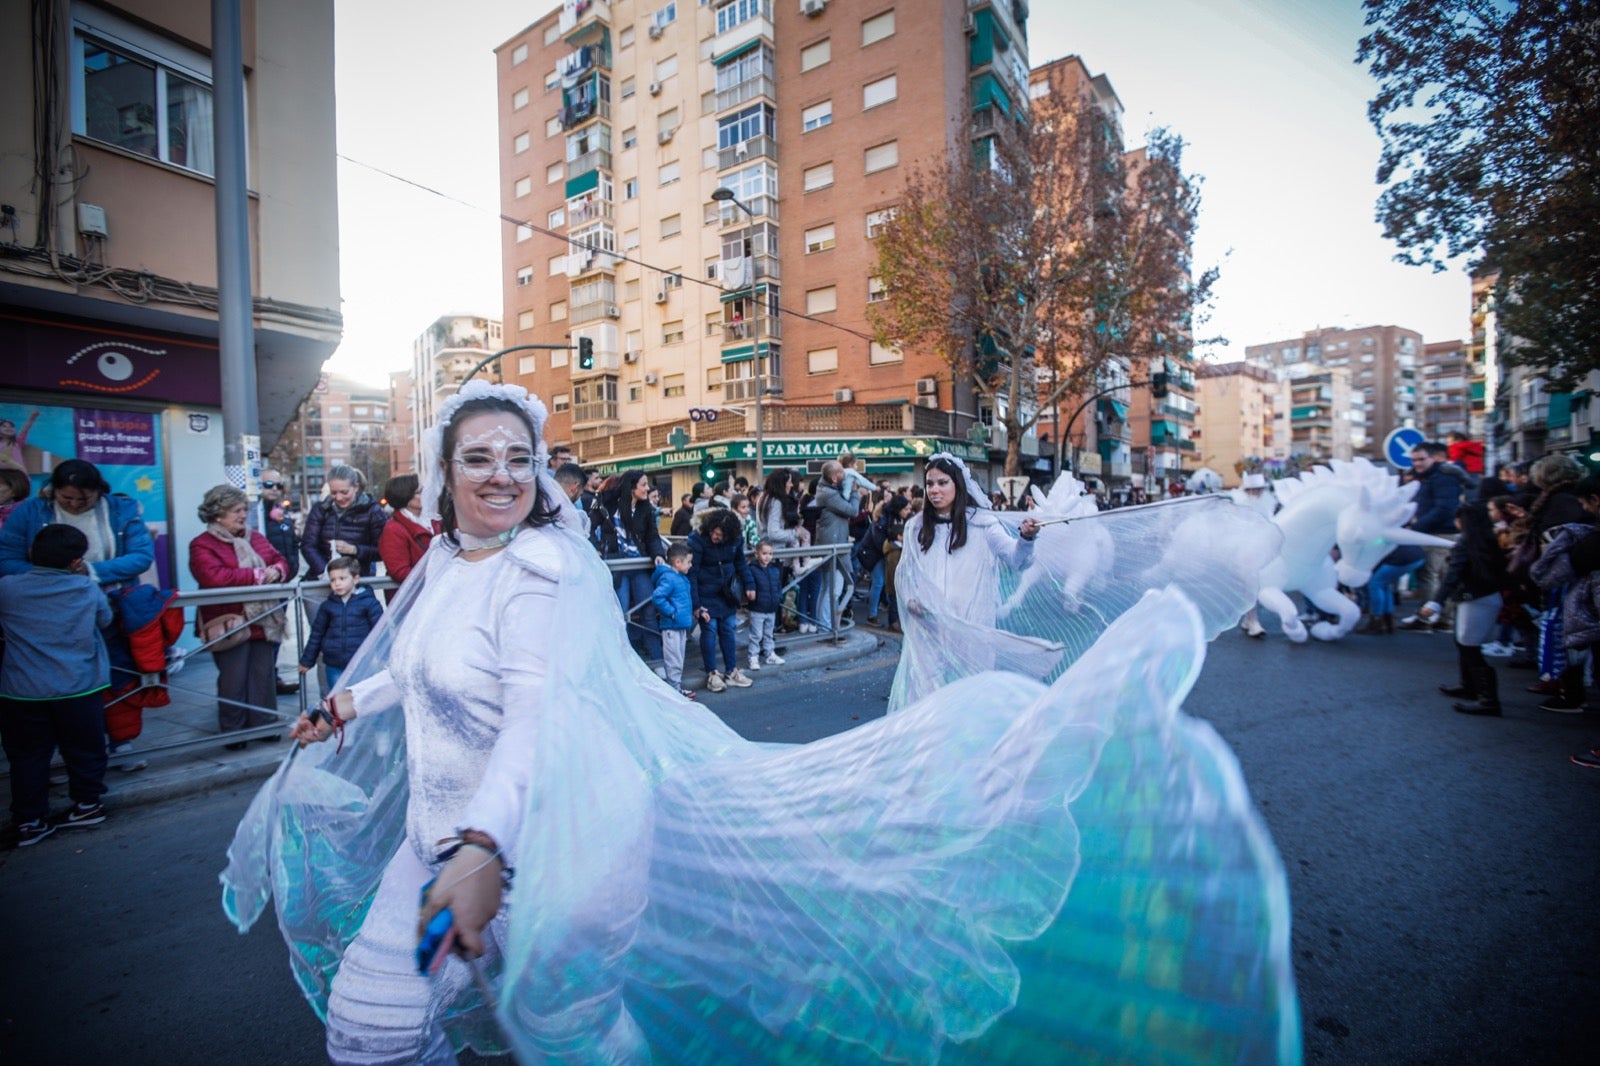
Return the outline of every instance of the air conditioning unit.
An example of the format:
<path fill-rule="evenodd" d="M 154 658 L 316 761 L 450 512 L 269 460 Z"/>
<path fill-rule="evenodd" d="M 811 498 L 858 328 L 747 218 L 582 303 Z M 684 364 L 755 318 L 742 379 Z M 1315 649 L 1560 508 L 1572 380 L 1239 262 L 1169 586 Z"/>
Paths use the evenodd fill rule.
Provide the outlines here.
<path fill-rule="evenodd" d="M 848 388 L 834 390 L 834 402 L 840 404 L 853 402 L 854 398 L 853 390 Z"/>
<path fill-rule="evenodd" d="M 660 81 L 651 81 L 648 86 L 648 91 L 651 96 L 656 96 L 660 94 L 662 90 L 662 85 Z"/>
<path fill-rule="evenodd" d="M 938 388 L 937 379 L 930 377 L 916 379 L 916 391 L 919 396 L 937 396 Z"/>
<path fill-rule="evenodd" d="M 654 301 L 658 304 L 665 304 L 668 300 L 669 294 L 669 290 L 665 288 L 657 289 Z"/>
<path fill-rule="evenodd" d="M 966 35 L 971 36 L 975 36 L 977 32 L 974 15 L 968 14 L 964 17 L 963 24 L 963 30 Z"/>
<path fill-rule="evenodd" d="M 648 30 L 648 34 L 651 39 L 658 39 L 662 36 L 664 31 L 662 26 L 658 24 L 652 24 Z"/>
<path fill-rule="evenodd" d="M 605 316 L 614 319 L 620 318 L 620 308 L 617 304 L 611 303 L 605 304 Z"/>
<path fill-rule="evenodd" d="M 801 0 L 800 6 L 800 10 L 802 14 L 808 17 L 815 17 L 821 15 L 825 8 L 827 0 Z"/>
<path fill-rule="evenodd" d="M 662 130 L 658 134 L 658 144 L 665 145 L 671 141 L 675 132 L 675 128 Z"/>
<path fill-rule="evenodd" d="M 646 385 L 656 385 L 659 380 L 659 375 L 653 372 L 648 372 L 643 375 L 643 380 Z"/>
<path fill-rule="evenodd" d="M 629 350 L 624 352 L 624 362 L 628 364 L 636 364 L 642 356 L 640 350 Z"/>
<path fill-rule="evenodd" d="M 934 409 L 938 409 L 938 400 L 936 396 L 932 396 L 918 395 L 914 401 L 915 405 L 923 408 Z"/>

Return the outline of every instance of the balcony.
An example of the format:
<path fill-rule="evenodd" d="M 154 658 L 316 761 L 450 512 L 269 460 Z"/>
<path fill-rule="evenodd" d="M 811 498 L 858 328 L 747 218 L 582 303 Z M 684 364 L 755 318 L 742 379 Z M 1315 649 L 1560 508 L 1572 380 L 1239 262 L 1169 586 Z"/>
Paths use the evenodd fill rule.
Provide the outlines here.
<path fill-rule="evenodd" d="M 619 406 L 617 401 L 597 401 L 572 405 L 573 424 L 604 422 L 614 422 L 619 420 Z"/>
<path fill-rule="evenodd" d="M 764 431 L 771 433 L 839 433 L 843 432 L 900 434 L 909 431 L 904 415 L 907 410 L 923 410 L 903 404 L 850 404 L 824 405 L 786 405 L 764 409 Z M 945 435 L 949 429 L 947 420 L 941 419 L 936 427 L 921 431 L 931 435 Z"/>
<path fill-rule="evenodd" d="M 581 27 L 586 28 L 591 22 L 600 21 L 609 22 L 611 17 L 609 5 L 605 0 L 564 0 L 558 26 L 559 32 L 565 37 L 572 34 Z"/>
<path fill-rule="evenodd" d="M 747 164 L 761 158 L 768 158 L 775 162 L 778 160 L 776 141 L 771 135 L 761 134 L 719 151 L 719 170 L 733 169 Z"/>
<path fill-rule="evenodd" d="M 757 394 L 757 379 L 753 377 L 734 380 L 724 380 L 722 387 L 724 399 L 731 402 L 753 401 Z M 766 384 L 766 395 L 780 395 L 782 390 L 781 380 L 773 375 L 768 374 L 759 379 Z"/>
<path fill-rule="evenodd" d="M 564 106 L 558 114 L 563 131 L 569 131 L 597 118 L 609 120 L 611 116 L 611 109 L 609 101 L 603 100 L 588 100 Z"/>
<path fill-rule="evenodd" d="M 755 324 L 751 321 L 726 321 L 722 327 L 722 341 L 723 345 L 753 341 L 756 336 Z M 760 338 L 764 341 L 771 339 L 781 339 L 782 329 L 781 319 L 773 317 L 763 317 L 760 327 Z"/>
<path fill-rule="evenodd" d="M 751 282 L 745 275 L 745 258 L 722 259 L 719 266 L 718 278 L 727 292 L 737 293 L 741 289 L 749 289 Z M 778 256 L 762 254 L 753 256 L 756 278 L 777 280 L 781 278 Z"/>
<path fill-rule="evenodd" d="M 772 0 L 763 0 L 760 13 L 726 29 L 715 37 L 712 50 L 713 56 L 722 56 L 756 38 L 765 37 L 769 42 L 775 39 L 772 17 Z"/>
<path fill-rule="evenodd" d="M 575 227 L 594 221 L 610 221 L 613 217 L 613 206 L 611 202 L 597 197 L 589 197 L 578 200 L 568 200 L 566 219 L 568 227 Z"/>
<path fill-rule="evenodd" d="M 569 320 L 572 325 L 579 325 L 589 322 L 607 319 L 616 319 L 620 317 L 620 307 L 613 294 L 608 297 L 597 297 L 580 304 L 572 304 L 569 313 Z"/>
<path fill-rule="evenodd" d="M 718 112 L 735 108 L 754 100 L 764 97 L 770 100 L 776 100 L 775 85 L 771 77 L 761 76 L 756 78 L 752 78 L 716 93 L 715 108 Z"/>
<path fill-rule="evenodd" d="M 725 228 L 747 225 L 750 218 L 777 221 L 779 216 L 776 197 L 763 194 L 744 201 L 751 211 L 751 216 L 747 217 L 742 209 L 731 203 L 722 203 L 718 205 L 720 214 L 719 226 Z"/>
<path fill-rule="evenodd" d="M 566 177 L 569 182 L 576 178 L 598 169 L 610 170 L 612 166 L 611 152 L 606 149 L 596 148 L 584 153 L 566 164 Z"/>

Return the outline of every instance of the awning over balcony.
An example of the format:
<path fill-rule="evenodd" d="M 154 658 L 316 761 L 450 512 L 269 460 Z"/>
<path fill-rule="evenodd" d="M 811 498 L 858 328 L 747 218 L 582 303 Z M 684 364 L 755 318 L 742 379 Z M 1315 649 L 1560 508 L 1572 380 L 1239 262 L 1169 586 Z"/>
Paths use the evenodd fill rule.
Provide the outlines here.
<path fill-rule="evenodd" d="M 592 169 L 566 181 L 565 194 L 568 199 L 598 189 L 600 174 L 598 169 Z"/>
<path fill-rule="evenodd" d="M 721 55 L 711 57 L 714 65 L 720 65 L 737 58 L 757 48 L 762 42 L 761 37 L 756 37 L 734 47 Z"/>
<path fill-rule="evenodd" d="M 1573 398 L 1571 394 L 1563 393 L 1555 393 L 1550 395 L 1547 415 L 1547 427 L 1552 429 L 1568 427 L 1571 423 L 1571 408 Z"/>
<path fill-rule="evenodd" d="M 1104 398 L 1099 401 L 1100 412 L 1103 417 L 1118 422 L 1127 422 L 1128 404 L 1112 399 Z"/>
<path fill-rule="evenodd" d="M 726 349 L 721 352 L 721 362 L 725 364 L 752 360 L 755 353 L 755 347 L 749 344 Z M 770 344 L 764 340 L 760 345 L 761 353 L 764 358 L 770 354 Z"/>
<path fill-rule="evenodd" d="M 972 107 L 975 112 L 994 105 L 1009 116 L 1011 112 L 1011 101 L 997 78 L 991 73 L 986 73 L 973 80 L 972 87 Z"/>

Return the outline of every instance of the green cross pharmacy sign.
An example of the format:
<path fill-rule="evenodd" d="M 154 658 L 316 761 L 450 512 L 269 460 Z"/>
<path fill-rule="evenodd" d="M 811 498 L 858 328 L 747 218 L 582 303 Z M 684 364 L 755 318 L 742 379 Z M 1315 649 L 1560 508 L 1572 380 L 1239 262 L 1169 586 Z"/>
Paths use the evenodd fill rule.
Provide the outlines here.
<path fill-rule="evenodd" d="M 968 461 L 987 462 L 987 448 L 979 443 L 936 438 L 805 438 L 785 440 L 765 440 L 762 451 L 764 466 L 803 466 L 809 462 L 833 459 L 846 449 L 862 460 L 907 462 L 925 458 L 942 450 Z M 747 440 L 723 442 L 691 447 L 676 446 L 656 455 L 591 464 L 591 468 L 603 474 L 616 473 L 625 467 L 656 468 L 674 468 L 756 461 L 756 443 Z M 681 440 L 670 440 L 677 446 Z"/>

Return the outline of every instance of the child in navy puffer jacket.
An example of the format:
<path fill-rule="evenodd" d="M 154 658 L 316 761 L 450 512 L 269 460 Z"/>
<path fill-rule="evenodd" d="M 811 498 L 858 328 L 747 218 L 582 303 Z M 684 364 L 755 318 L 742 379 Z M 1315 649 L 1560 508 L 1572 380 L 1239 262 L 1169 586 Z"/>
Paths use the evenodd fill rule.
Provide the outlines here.
<path fill-rule="evenodd" d="M 368 635 L 381 620 L 382 608 L 372 591 L 359 585 L 359 565 L 355 557 L 341 556 L 330 562 L 327 569 L 331 595 L 318 609 L 309 639 L 300 658 L 299 673 L 304 674 L 315 666 L 319 653 L 325 664 L 329 691 L 336 687 L 340 676 Z"/>
<path fill-rule="evenodd" d="M 774 640 L 776 614 L 781 608 L 784 569 L 775 562 L 773 542 L 762 538 L 757 544 L 751 569 L 755 598 L 748 608 L 749 621 L 748 636 L 748 666 L 752 671 L 761 669 L 762 653 L 768 665 L 782 665 L 784 660 L 776 654 Z"/>

